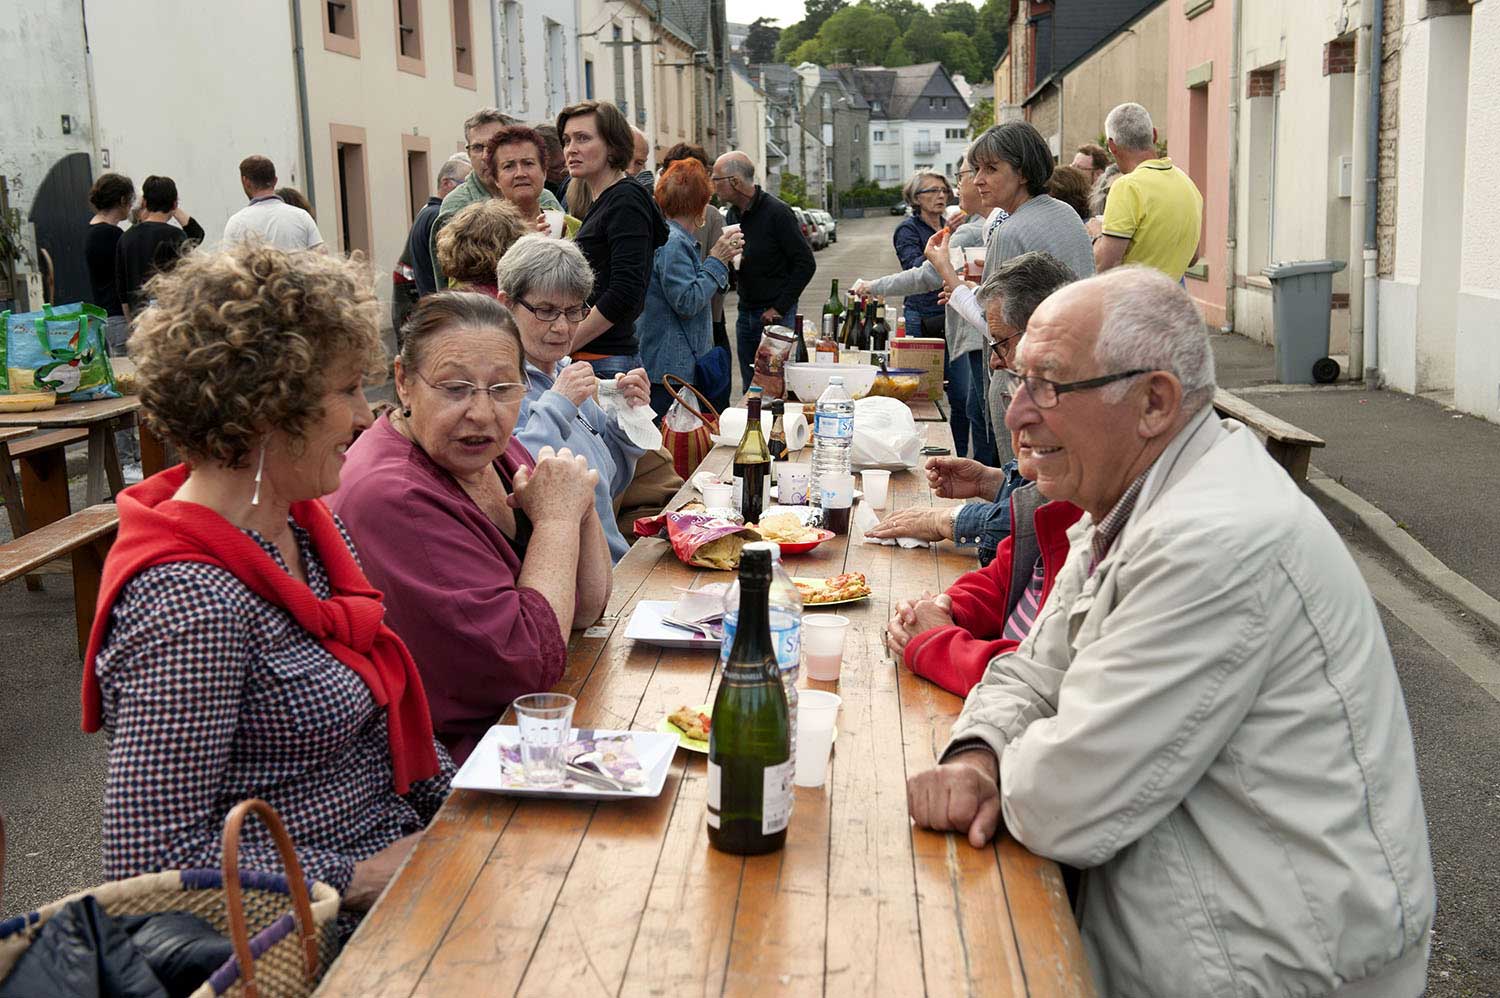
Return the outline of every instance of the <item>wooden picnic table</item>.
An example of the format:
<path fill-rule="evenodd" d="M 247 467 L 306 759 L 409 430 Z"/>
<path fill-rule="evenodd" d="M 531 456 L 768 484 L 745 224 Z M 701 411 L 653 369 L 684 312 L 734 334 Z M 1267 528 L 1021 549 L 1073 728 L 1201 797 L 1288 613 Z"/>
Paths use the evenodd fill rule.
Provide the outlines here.
<path fill-rule="evenodd" d="M 531 800 L 456 789 L 324 980 L 318 995 L 795 995 L 1070 996 L 1095 994 L 1058 868 L 1008 838 L 976 850 L 962 837 L 914 829 L 907 815 L 906 778 L 935 764 L 962 702 L 888 659 L 881 637 L 894 601 L 944 587 L 976 563 L 951 545 L 909 550 L 837 539 L 786 561 L 794 576 L 863 571 L 874 589 L 870 600 L 838 608 L 852 620 L 839 683 L 802 682 L 803 686 L 835 690 L 844 698 L 826 787 L 799 789 L 784 851 L 757 857 L 726 856 L 708 846 L 705 828 L 706 771 L 703 756 L 679 750 L 657 799 L 596 804 Z M 579 726 L 650 730 L 672 709 L 713 700 L 717 657 L 712 651 L 663 649 L 627 641 L 622 635 L 637 600 L 673 598 L 676 588 L 730 578 L 681 564 L 663 539 L 639 540 L 615 568 L 612 597 L 604 621 L 571 639 L 567 671 L 557 689 L 576 695 Z M 897 473 L 891 481 L 890 508 L 935 502 L 917 474 Z M 929 444 L 952 445 L 946 423 L 920 423 Z M 719 446 L 704 461 L 707 470 L 726 471 L 732 452 Z"/>

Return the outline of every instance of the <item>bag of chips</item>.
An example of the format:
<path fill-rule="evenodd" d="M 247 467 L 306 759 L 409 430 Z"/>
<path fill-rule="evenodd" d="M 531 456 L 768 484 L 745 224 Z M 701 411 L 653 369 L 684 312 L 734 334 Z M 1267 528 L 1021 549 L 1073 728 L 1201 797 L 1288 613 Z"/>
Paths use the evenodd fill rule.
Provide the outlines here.
<path fill-rule="evenodd" d="M 754 358 L 754 373 L 751 384 L 761 387 L 765 398 L 783 399 L 785 395 L 785 365 L 790 358 L 795 342 L 795 333 L 787 327 L 776 325 L 763 327 L 762 337 Z"/>
<path fill-rule="evenodd" d="M 685 564 L 720 570 L 737 569 L 743 544 L 760 536 L 753 530 L 731 520 L 701 512 L 677 511 L 636 520 L 633 528 L 638 537 L 659 536 L 664 526 L 675 555 Z"/>

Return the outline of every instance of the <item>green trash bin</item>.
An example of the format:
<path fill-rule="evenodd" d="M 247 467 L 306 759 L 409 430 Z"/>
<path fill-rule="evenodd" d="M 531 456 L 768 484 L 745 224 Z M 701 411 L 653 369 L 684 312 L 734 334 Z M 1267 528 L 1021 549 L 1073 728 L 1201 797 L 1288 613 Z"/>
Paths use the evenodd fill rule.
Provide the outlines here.
<path fill-rule="evenodd" d="M 1263 269 L 1262 273 L 1272 284 L 1277 380 L 1285 384 L 1333 383 L 1340 373 L 1339 364 L 1328 357 L 1331 313 L 1332 275 L 1345 269 L 1346 261 L 1317 260 L 1275 263 Z"/>

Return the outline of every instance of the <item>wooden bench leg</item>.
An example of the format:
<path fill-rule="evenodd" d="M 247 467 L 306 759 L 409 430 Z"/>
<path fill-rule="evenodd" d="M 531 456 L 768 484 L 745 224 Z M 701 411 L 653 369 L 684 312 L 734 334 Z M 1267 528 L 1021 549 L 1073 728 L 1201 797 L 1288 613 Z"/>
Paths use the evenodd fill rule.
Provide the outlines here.
<path fill-rule="evenodd" d="M 80 547 L 71 554 L 78 645 L 80 657 L 85 656 L 95 615 L 105 559 L 112 543 L 113 537 Z"/>
<path fill-rule="evenodd" d="M 1276 462 L 1285 468 L 1294 481 L 1300 484 L 1306 482 L 1310 460 L 1311 447 L 1289 443 L 1282 441 L 1268 440 L 1266 444 L 1268 451 Z"/>
<path fill-rule="evenodd" d="M 87 505 L 94 505 L 107 501 L 124 488 L 123 475 L 114 441 L 114 435 L 119 421 L 112 420 L 89 425 L 88 454 Z"/>
<path fill-rule="evenodd" d="M 71 513 L 65 450 L 59 447 L 49 450 L 32 453 L 20 459 L 22 496 L 30 527 L 34 530 L 63 518 Z"/>
<path fill-rule="evenodd" d="M 149 477 L 169 467 L 170 458 L 167 445 L 150 430 L 141 416 L 137 414 L 135 420 L 140 441 L 142 473 L 143 478 Z"/>
<path fill-rule="evenodd" d="M 13 467 L 8 445 L 0 441 L 0 496 L 4 501 L 13 537 L 20 537 L 28 531 L 29 527 L 20 484 Z M 41 579 L 38 575 L 30 574 L 25 577 L 26 588 L 30 591 L 38 591 L 42 590 Z"/>

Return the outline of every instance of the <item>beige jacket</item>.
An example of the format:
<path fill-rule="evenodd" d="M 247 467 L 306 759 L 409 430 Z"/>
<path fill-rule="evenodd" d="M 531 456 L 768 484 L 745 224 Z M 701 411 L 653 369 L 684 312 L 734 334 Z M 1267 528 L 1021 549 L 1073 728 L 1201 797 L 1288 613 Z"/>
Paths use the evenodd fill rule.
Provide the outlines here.
<path fill-rule="evenodd" d="M 1408 718 L 1388 644 L 1370 592 L 1336 532 L 1244 426 L 1203 411 L 1154 464 L 1130 519 L 1092 576 L 1089 571 L 1092 519 L 1086 515 L 1070 532 L 1071 552 L 1032 632 L 1015 653 L 993 659 L 953 730 L 954 740 L 982 738 L 1000 757 L 1004 824 L 1015 838 L 1039 854 L 1086 869 L 1076 914 L 1101 994 L 1139 998 L 1243 998 L 1272 995 L 1411 998 L 1422 993 L 1436 897 Z"/>

